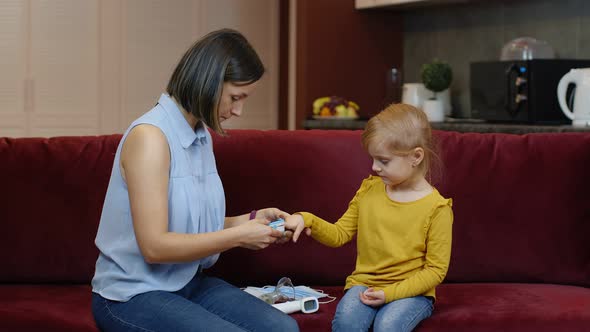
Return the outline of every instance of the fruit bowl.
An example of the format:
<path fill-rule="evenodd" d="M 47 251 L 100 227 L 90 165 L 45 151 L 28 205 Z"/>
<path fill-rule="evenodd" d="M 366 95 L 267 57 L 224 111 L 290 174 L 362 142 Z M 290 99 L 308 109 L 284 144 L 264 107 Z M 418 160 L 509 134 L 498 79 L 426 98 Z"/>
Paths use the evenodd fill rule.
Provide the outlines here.
<path fill-rule="evenodd" d="M 357 119 L 359 107 L 355 102 L 344 99 L 346 98 L 335 96 L 330 96 L 326 97 L 321 97 L 316 99 L 313 103 L 313 119 Z"/>

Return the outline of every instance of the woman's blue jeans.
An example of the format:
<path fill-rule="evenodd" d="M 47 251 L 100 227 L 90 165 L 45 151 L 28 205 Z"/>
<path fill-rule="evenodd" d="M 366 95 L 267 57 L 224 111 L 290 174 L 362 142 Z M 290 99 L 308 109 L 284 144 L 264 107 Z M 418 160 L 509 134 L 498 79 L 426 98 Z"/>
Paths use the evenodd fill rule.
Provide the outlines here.
<path fill-rule="evenodd" d="M 110 301 L 93 292 L 92 305 L 92 310 L 97 325 L 101 331 L 257 331 L 299 331 L 297 323 L 293 318 L 285 314 L 259 299 L 220 279 L 206 276 L 202 273 L 198 273 L 184 288 L 176 292 L 154 291 L 137 295 L 126 302 Z"/>
<path fill-rule="evenodd" d="M 396 300 L 377 308 L 366 305 L 360 301 L 359 294 L 368 288 L 364 286 L 352 286 L 345 294 L 339 303 L 336 312 L 332 325 L 333 332 L 352 331 L 368 331 L 372 325 L 374 332 L 391 331 L 411 331 L 423 320 L 427 318 L 432 314 L 433 308 L 433 304 L 431 300 L 424 296 L 420 296 Z"/>

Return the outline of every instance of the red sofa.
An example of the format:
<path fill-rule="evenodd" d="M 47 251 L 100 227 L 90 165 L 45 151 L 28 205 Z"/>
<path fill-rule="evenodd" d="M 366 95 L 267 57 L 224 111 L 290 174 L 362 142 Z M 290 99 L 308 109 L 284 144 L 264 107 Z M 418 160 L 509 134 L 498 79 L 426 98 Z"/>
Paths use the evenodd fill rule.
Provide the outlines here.
<path fill-rule="evenodd" d="M 454 198 L 453 252 L 447 278 L 438 289 L 438 299 L 433 316 L 418 327 L 419 331 L 590 331 L 590 133 L 533 134 L 523 135 L 436 132 L 440 147 L 441 166 L 434 180 L 443 195 Z M 96 331 L 90 309 L 90 280 L 93 274 L 97 251 L 93 243 L 115 151 L 121 135 L 110 136 L 0 139 L 0 244 L 0 331 Z M 360 145 L 360 131 L 274 131 L 232 130 L 229 137 L 214 137 L 217 165 L 226 190 L 228 215 L 246 213 L 255 208 L 275 206 L 291 211 L 307 210 L 334 221 L 344 212 L 360 183 L 370 173 L 370 160 Z M 274 284 L 282 276 L 289 276 L 295 284 L 312 286 L 340 298 L 345 278 L 353 269 L 355 261 L 355 243 L 335 249 L 325 247 L 304 236 L 300 243 L 271 247 L 262 251 L 236 249 L 223 253 L 218 263 L 209 272 L 241 286 Z M 323 306 L 314 314 L 295 314 L 302 331 L 329 331 L 337 301 Z"/>

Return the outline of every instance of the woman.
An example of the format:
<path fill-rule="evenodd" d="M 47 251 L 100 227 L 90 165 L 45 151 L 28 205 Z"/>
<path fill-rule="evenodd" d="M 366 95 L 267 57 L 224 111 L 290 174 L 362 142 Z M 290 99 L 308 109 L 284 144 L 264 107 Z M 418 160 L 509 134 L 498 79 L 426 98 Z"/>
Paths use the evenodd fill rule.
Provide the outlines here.
<path fill-rule="evenodd" d="M 92 282 L 93 292 L 92 310 L 98 327 L 105 331 L 299 331 L 295 320 L 256 298 L 217 278 L 207 276 L 201 271 L 213 265 L 221 252 L 236 247 L 259 249 L 281 240 L 282 234 L 268 226 L 269 221 L 289 215 L 274 207 L 235 217 L 226 217 L 223 187 L 217 172 L 208 128 L 223 135 L 222 122 L 234 116 L 240 116 L 245 99 L 251 94 L 264 72 L 264 68 L 257 54 L 245 38 L 236 31 L 224 29 L 210 33 L 193 45 L 180 60 L 167 86 L 167 94 L 163 94 L 154 108 L 132 123 L 125 133 L 118 147 L 95 242 L 100 252 Z"/>

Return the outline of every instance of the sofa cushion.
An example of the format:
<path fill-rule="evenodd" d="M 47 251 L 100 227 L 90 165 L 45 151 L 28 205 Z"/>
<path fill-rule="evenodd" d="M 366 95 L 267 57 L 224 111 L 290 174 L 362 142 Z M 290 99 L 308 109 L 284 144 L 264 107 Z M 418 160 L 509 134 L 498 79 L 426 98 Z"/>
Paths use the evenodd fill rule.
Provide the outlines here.
<path fill-rule="evenodd" d="M 551 332 L 590 331 L 590 289 L 581 287 L 546 284 L 486 283 L 474 283 L 472 284 L 443 284 L 437 288 L 437 300 L 433 314 L 430 318 L 422 322 L 414 331 L 419 332 L 440 331 L 457 332 L 485 331 L 492 332 Z M 301 331 L 329 331 L 337 305 L 343 294 L 342 287 L 318 287 L 327 293 L 338 297 L 337 301 L 327 304 L 321 304 L 317 313 L 304 315 L 300 313 L 292 316 L 298 320 Z"/>
<path fill-rule="evenodd" d="M 460 332 L 464 331 L 545 332 L 588 331 L 590 326 L 590 289 L 580 287 L 545 284 L 521 284 L 481 283 L 479 284 L 444 284 L 438 287 L 438 296 L 433 315 L 418 326 L 417 332 L 439 331 Z M 90 287 L 69 285 L 58 286 L 22 285 L 0 285 L 0 331 L 97 331 L 90 310 L 91 300 Z M 291 315 L 298 321 L 301 331 L 329 331 L 337 305 L 343 294 L 341 286 L 312 286 L 338 298 L 329 304 L 321 304 L 318 312 L 311 314 L 298 313 Z"/>
<path fill-rule="evenodd" d="M 78 332 L 97 331 L 91 312 L 91 287 L 86 285 L 0 285 L 0 331 L 34 332 L 38 331 L 51 332 L 74 331 Z"/>
<path fill-rule="evenodd" d="M 433 315 L 422 323 L 416 331 L 421 332 L 436 331 L 461 332 L 465 331 L 492 332 L 527 332 L 551 332 L 590 331 L 590 289 L 581 287 L 547 284 L 486 283 L 444 284 L 437 288 L 438 296 Z"/>

